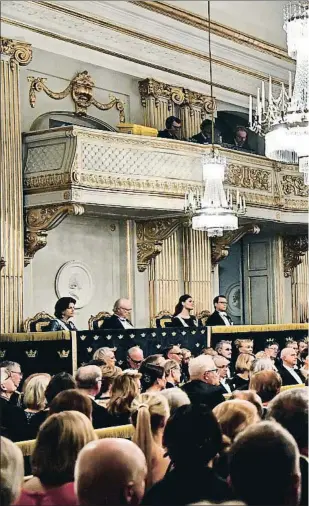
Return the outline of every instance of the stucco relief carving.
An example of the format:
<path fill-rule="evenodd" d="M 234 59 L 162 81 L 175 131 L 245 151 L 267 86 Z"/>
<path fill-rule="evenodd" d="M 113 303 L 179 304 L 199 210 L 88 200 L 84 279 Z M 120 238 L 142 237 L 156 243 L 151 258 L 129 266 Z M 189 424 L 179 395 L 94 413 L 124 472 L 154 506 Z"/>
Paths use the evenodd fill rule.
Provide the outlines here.
<path fill-rule="evenodd" d="M 308 250 L 308 238 L 307 234 L 302 236 L 289 236 L 283 238 L 283 245 L 284 267 L 284 276 L 289 277 L 292 275 L 294 268 L 302 262 L 302 258 Z"/>
<path fill-rule="evenodd" d="M 272 188 L 271 179 L 271 172 L 264 170 L 252 168 L 245 166 L 237 165 L 229 162 L 225 181 L 228 185 L 255 190 L 261 190 L 265 191 L 270 192 Z"/>
<path fill-rule="evenodd" d="M 287 174 L 288 175 L 282 175 L 282 187 L 284 195 L 290 195 L 302 197 L 308 197 L 309 193 L 308 187 L 304 183 L 303 177 L 295 175 L 291 175 Z"/>
<path fill-rule="evenodd" d="M 0 54 L 2 54 L 10 57 L 10 65 L 13 70 L 14 65 L 19 65 L 23 66 L 27 65 L 31 62 L 32 58 L 32 45 L 21 41 L 14 40 L 3 37 L 1 37 L 0 42 Z"/>

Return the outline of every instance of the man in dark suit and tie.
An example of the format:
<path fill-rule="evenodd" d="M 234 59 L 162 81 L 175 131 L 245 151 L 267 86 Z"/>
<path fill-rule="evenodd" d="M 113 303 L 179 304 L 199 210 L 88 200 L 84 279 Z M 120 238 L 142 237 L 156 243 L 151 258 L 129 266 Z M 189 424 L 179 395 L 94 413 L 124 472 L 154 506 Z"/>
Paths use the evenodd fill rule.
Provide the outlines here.
<path fill-rule="evenodd" d="M 214 298 L 213 302 L 215 310 L 207 319 L 206 326 L 220 326 L 227 325 L 225 326 L 233 325 L 231 318 L 227 315 L 226 311 L 227 307 L 227 301 L 225 295 L 219 295 Z"/>
<path fill-rule="evenodd" d="M 194 358 L 189 362 L 189 367 L 190 381 L 181 387 L 187 394 L 192 404 L 203 404 L 208 405 L 209 409 L 213 409 L 217 405 L 225 400 L 222 393 L 222 387 L 220 384 L 220 379 L 217 368 L 211 356 L 207 355 L 201 355 Z"/>
<path fill-rule="evenodd" d="M 282 365 L 278 371 L 281 376 L 282 380 L 282 386 L 300 384 L 305 383 L 305 379 L 301 375 L 300 371 L 294 369 L 297 363 L 297 352 L 292 348 L 284 348 L 281 352 Z"/>
<path fill-rule="evenodd" d="M 106 318 L 101 328 L 104 329 L 130 329 L 134 328 L 131 322 L 128 318 L 129 315 L 132 310 L 131 302 L 128 299 L 122 298 L 115 302 L 113 310 L 114 314 L 110 318 Z"/>
<path fill-rule="evenodd" d="M 212 121 L 208 119 L 204 119 L 200 126 L 201 131 L 190 139 L 191 142 L 194 142 L 200 144 L 211 144 L 212 140 Z M 221 144 L 222 142 L 221 138 L 220 133 L 217 128 L 216 129 L 214 125 L 214 143 L 217 144 Z"/>

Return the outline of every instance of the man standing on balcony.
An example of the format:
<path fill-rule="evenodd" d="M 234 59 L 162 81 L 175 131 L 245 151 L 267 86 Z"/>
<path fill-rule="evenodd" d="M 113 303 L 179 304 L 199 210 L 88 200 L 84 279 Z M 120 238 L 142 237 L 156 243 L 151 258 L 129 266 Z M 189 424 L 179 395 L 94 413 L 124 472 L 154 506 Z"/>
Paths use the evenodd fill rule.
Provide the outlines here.
<path fill-rule="evenodd" d="M 158 132 L 158 137 L 168 139 L 178 140 L 182 140 L 181 137 L 181 120 L 175 116 L 171 116 L 166 119 L 166 127 L 165 129 Z"/>
<path fill-rule="evenodd" d="M 226 297 L 222 295 L 219 295 L 214 298 L 213 302 L 215 310 L 207 319 L 206 326 L 220 326 L 227 325 L 225 326 L 233 325 L 231 318 L 227 315 L 226 311 L 227 307 L 227 302 Z"/>

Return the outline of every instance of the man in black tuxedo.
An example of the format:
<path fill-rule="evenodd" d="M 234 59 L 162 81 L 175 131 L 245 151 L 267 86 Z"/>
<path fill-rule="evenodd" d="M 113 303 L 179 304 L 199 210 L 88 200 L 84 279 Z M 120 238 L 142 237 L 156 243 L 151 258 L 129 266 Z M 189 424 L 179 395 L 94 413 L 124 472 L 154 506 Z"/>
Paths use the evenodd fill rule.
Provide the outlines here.
<path fill-rule="evenodd" d="M 175 116 L 171 116 L 166 119 L 166 127 L 164 130 L 160 130 L 158 133 L 158 137 L 161 138 L 171 139 L 176 140 L 182 140 L 181 137 L 181 120 Z"/>
<path fill-rule="evenodd" d="M 212 410 L 216 405 L 224 401 L 218 370 L 211 356 L 209 355 L 201 355 L 190 360 L 189 367 L 190 381 L 182 386 L 182 388 L 188 396 L 192 404 L 206 404 Z"/>
<path fill-rule="evenodd" d="M 92 403 L 92 422 L 94 429 L 97 429 L 107 427 L 110 425 L 109 421 L 110 417 L 105 407 L 99 405 L 95 400 L 95 398 L 99 393 L 101 389 L 102 379 L 102 372 L 99 366 L 93 365 L 87 365 L 81 367 L 77 370 L 75 380 L 76 378 L 77 387 L 79 390 L 90 398 Z"/>
<path fill-rule="evenodd" d="M 208 119 L 206 119 L 201 123 L 200 127 L 201 131 L 190 139 L 191 142 L 194 142 L 200 144 L 211 144 L 212 140 L 212 121 Z M 222 142 L 220 137 L 220 133 L 214 126 L 214 143 L 217 144 L 221 144 Z"/>
<path fill-rule="evenodd" d="M 206 322 L 206 326 L 222 326 L 227 325 L 225 326 L 233 325 L 231 318 L 227 315 L 226 311 L 227 307 L 227 301 L 225 295 L 219 295 L 214 298 L 213 302 L 215 310 L 208 318 Z"/>
<path fill-rule="evenodd" d="M 292 348 L 284 348 L 281 352 L 282 365 L 278 371 L 281 376 L 282 380 L 282 386 L 289 385 L 301 384 L 305 382 L 305 380 L 301 375 L 300 371 L 294 369 L 297 363 L 297 352 Z"/>
<path fill-rule="evenodd" d="M 131 302 L 128 299 L 122 298 L 115 302 L 113 310 L 114 314 L 110 318 L 106 318 L 101 328 L 104 329 L 130 329 L 134 328 L 131 322 L 128 318 L 129 315 L 132 310 Z"/>

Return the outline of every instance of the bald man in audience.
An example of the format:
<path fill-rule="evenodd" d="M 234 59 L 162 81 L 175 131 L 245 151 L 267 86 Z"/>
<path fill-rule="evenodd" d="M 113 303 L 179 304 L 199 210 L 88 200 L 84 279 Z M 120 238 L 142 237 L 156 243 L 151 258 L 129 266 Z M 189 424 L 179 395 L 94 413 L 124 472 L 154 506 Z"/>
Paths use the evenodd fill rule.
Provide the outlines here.
<path fill-rule="evenodd" d="M 298 384 L 303 384 L 305 381 L 300 372 L 295 370 L 295 367 L 297 363 L 297 352 L 292 348 L 284 348 L 281 352 L 282 365 L 278 371 L 281 376 L 282 380 L 282 386 Z"/>
<path fill-rule="evenodd" d="M 139 505 L 144 495 L 145 489 L 145 481 L 147 473 L 146 459 L 139 447 L 132 442 L 121 438 L 108 438 L 91 442 L 84 447 L 79 454 L 75 468 L 75 488 L 79 506 L 100 506 L 107 505 L 111 506 L 128 505 L 134 506 Z"/>
<path fill-rule="evenodd" d="M 76 373 L 75 379 L 77 384 L 77 388 L 85 394 L 91 399 L 92 403 L 92 419 L 93 427 L 96 429 L 107 427 L 110 425 L 110 416 L 105 408 L 97 404 L 95 397 L 100 393 L 102 382 L 102 372 L 99 366 L 93 365 L 87 365 L 79 368 Z"/>

